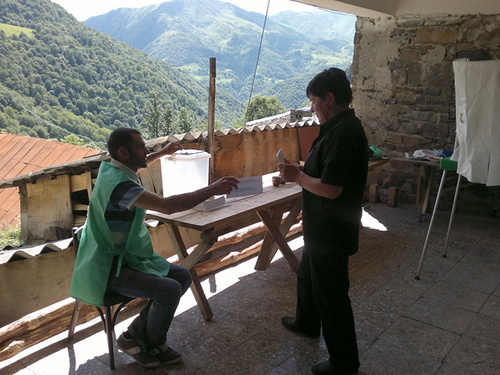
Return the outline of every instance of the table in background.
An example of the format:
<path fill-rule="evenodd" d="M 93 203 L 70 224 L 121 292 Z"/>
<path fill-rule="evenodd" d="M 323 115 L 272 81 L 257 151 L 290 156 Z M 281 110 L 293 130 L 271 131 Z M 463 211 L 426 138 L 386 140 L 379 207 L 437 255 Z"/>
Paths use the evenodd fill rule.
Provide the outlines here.
<path fill-rule="evenodd" d="M 268 267 L 278 248 L 296 273 L 298 269 L 299 262 L 290 248 L 285 238 L 290 228 L 295 222 L 301 211 L 301 187 L 293 183 L 289 183 L 275 187 L 271 182 L 271 175 L 264 175 L 263 180 L 263 192 L 259 194 L 235 198 L 226 198 L 226 206 L 210 211 L 202 211 L 193 209 L 169 215 L 153 211 L 147 211 L 146 217 L 164 223 L 171 238 L 180 261 L 180 265 L 190 270 L 193 277 L 192 291 L 206 321 L 212 318 L 213 314 L 207 300 L 194 267 L 199 261 L 217 241 L 219 236 L 231 232 L 260 221 L 264 224 L 267 230 L 257 259 L 255 269 L 264 270 Z M 200 232 L 200 240 L 197 246 L 188 254 L 186 246 L 179 231 L 180 227 L 190 228 Z M 284 220 L 283 217 L 286 212 L 290 212 Z"/>
<path fill-rule="evenodd" d="M 439 168 L 439 161 L 434 161 L 422 159 L 406 158 L 391 158 L 390 161 L 403 162 L 413 164 L 419 166 L 419 176 L 417 182 L 416 204 L 418 220 L 420 221 L 421 217 L 427 213 L 427 208 L 429 201 L 430 192 L 436 170 Z"/>

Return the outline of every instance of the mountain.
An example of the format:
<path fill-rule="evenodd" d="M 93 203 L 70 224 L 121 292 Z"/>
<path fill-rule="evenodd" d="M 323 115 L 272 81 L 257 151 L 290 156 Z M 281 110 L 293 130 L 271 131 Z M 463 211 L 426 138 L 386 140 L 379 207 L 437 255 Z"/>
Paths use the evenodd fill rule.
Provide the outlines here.
<path fill-rule="evenodd" d="M 149 56 L 144 52 L 118 41 L 79 22 L 62 8 L 48 0 L 1 0 L 0 5 L 0 131 L 45 138 L 62 139 L 72 133 L 81 136 L 85 144 L 102 147 L 111 130 L 119 126 L 140 127 L 145 113 L 146 104 L 153 91 L 158 94 L 165 106 L 170 106 L 175 113 L 188 108 L 194 129 L 207 120 L 208 86 L 197 81 L 192 75 Z M 222 120 L 227 127 L 241 115 L 242 106 L 239 101 L 219 89 L 217 99 L 216 118 Z"/>
<path fill-rule="evenodd" d="M 213 57 L 217 58 L 217 87 L 234 95 L 241 102 L 246 103 L 253 84 L 253 95 L 276 95 L 286 107 L 299 107 L 304 103 L 304 87 L 314 74 L 330 66 L 348 69 L 352 60 L 355 17 L 321 10 L 311 7 L 310 11 L 303 12 L 285 11 L 272 16 L 265 22 L 264 15 L 243 10 L 230 3 L 213 0 L 172 0 L 164 3 L 140 8 L 123 8 L 87 19 L 85 24 L 145 52 L 154 57 L 191 74 L 206 86 L 208 58 Z M 255 80 L 253 78 L 260 45 L 263 24 L 266 24 Z"/>

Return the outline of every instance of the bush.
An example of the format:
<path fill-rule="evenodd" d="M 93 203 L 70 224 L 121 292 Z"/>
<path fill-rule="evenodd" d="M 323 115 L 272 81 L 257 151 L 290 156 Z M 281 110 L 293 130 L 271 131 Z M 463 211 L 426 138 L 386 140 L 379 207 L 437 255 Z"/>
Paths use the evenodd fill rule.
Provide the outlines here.
<path fill-rule="evenodd" d="M 0 232 L 0 248 L 2 248 L 9 245 L 15 247 L 21 246 L 20 245 L 20 241 L 21 227 L 14 227 L 7 225 L 1 227 Z"/>

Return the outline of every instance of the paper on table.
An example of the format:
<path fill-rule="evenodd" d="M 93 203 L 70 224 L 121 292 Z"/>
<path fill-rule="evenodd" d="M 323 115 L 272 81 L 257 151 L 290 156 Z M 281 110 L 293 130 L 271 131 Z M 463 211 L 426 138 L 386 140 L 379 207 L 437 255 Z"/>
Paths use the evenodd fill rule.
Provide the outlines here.
<path fill-rule="evenodd" d="M 238 189 L 234 189 L 227 197 L 228 198 L 240 197 L 242 196 L 259 194 L 263 192 L 262 183 L 262 176 L 251 176 L 253 177 L 239 178 Z"/>
<path fill-rule="evenodd" d="M 208 199 L 193 208 L 203 211 L 209 211 L 222 207 L 226 205 L 225 199 L 225 195 L 217 195 Z"/>
<path fill-rule="evenodd" d="M 284 163 L 284 161 L 285 163 L 284 158 L 285 160 L 284 155 L 281 149 L 280 148 L 276 154 L 276 156 L 280 163 Z"/>

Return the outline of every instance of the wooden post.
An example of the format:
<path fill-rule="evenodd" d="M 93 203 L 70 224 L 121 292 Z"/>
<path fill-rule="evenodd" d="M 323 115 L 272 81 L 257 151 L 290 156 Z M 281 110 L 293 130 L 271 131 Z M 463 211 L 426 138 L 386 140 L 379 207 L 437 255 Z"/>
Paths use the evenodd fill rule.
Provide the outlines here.
<path fill-rule="evenodd" d="M 215 171 L 214 164 L 214 158 L 215 154 L 214 145 L 215 114 L 215 101 L 216 87 L 215 83 L 216 75 L 216 58 L 210 58 L 210 72 L 209 93 L 208 116 L 208 146 L 210 155 L 209 168 L 209 183 L 214 182 Z"/>

